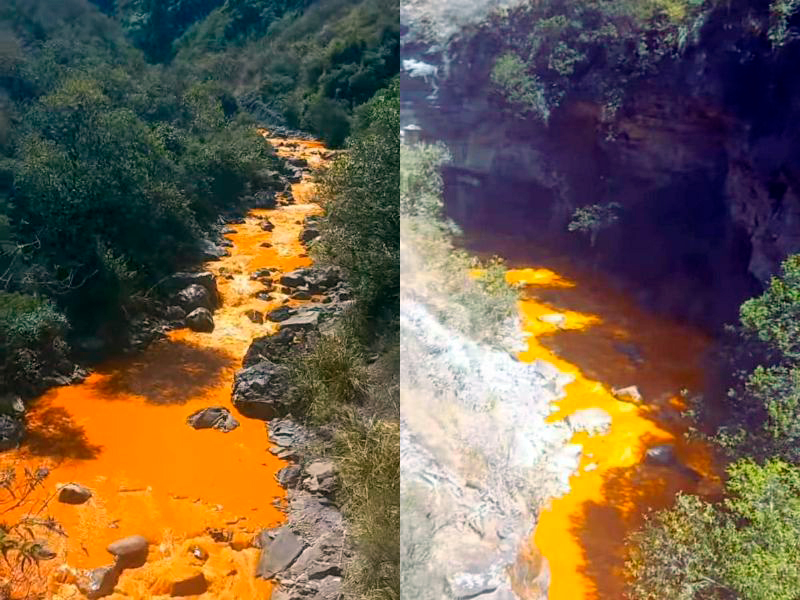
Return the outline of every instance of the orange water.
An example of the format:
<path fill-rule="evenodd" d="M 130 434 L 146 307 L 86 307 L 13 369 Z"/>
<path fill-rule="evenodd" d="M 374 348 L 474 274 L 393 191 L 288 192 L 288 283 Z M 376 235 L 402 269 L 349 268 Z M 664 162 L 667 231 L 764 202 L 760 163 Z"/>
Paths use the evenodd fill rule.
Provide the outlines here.
<path fill-rule="evenodd" d="M 677 490 L 705 493 L 716 491 L 718 484 L 708 448 L 684 442 L 685 424 L 678 415 L 684 404 L 681 390 L 700 391 L 703 381 L 701 358 L 710 340 L 697 330 L 646 314 L 625 296 L 609 291 L 608 286 L 587 276 L 572 280 L 547 269 L 517 269 L 508 273 L 508 281 L 527 284 L 520 305 L 525 330 L 530 333 L 528 349 L 520 354 L 521 361 L 546 360 L 575 377 L 551 419 L 558 420 L 581 408 L 599 407 L 609 412 L 613 420 L 610 432 L 604 435 L 575 434 L 573 441 L 585 448 L 579 472 L 570 479 L 571 491 L 543 510 L 532 541 L 549 561 L 551 572 L 550 600 L 615 600 L 624 598 L 624 536 L 639 525 L 646 509 L 669 506 Z M 660 443 L 675 443 L 680 460 L 706 477 L 699 481 L 676 469 L 641 465 L 646 447 Z M 645 401 L 640 405 L 619 401 L 611 394 L 610 388 L 637 385 Z M 614 345 L 620 343 L 635 343 L 640 349 L 644 363 L 637 365 Z M 560 327 L 538 320 L 543 314 L 564 314 L 567 322 Z"/>
<path fill-rule="evenodd" d="M 60 484 L 72 481 L 91 487 L 95 496 L 80 507 L 51 501 L 47 511 L 61 524 L 69 537 L 50 540 L 60 554 L 56 561 L 77 569 L 111 564 L 106 545 L 118 538 L 139 533 L 151 543 L 147 565 L 125 571 L 112 598 L 147 598 L 168 597 L 172 583 L 202 570 L 210 588 L 201 598 L 240 600 L 269 598 L 272 584 L 253 578 L 259 551 L 251 543 L 258 530 L 278 524 L 285 518 L 274 504 L 285 501 L 285 492 L 275 481 L 274 474 L 286 464 L 268 452 L 269 444 L 265 423 L 240 416 L 230 403 L 233 377 L 252 338 L 276 331 L 274 323 L 255 324 L 245 315 L 249 310 L 268 311 L 280 305 L 285 297 L 276 293 L 270 302 L 254 298 L 263 285 L 249 279 L 252 272 L 265 266 L 284 272 L 311 264 L 298 240 L 304 217 L 320 212 L 314 201 L 314 183 L 304 181 L 293 186 L 296 205 L 250 212 L 244 224 L 233 226 L 231 255 L 206 265 L 216 276 L 222 304 L 216 312 L 213 334 L 176 330 L 140 355 L 105 364 L 82 384 L 51 390 L 37 401 L 29 416 L 29 434 L 22 449 L 1 456 L 2 464 L 32 467 L 47 465 L 53 470 L 45 483 L 49 494 Z M 241 425 L 228 434 L 213 430 L 193 430 L 185 421 L 195 410 L 214 405 L 228 406 Z M 322 163 L 323 147 L 316 142 L 272 140 L 282 155 L 305 156 L 314 167 Z M 51 577 L 48 598 L 80 597 L 67 573 Z M 228 530 L 234 535 L 231 542 L 214 542 L 207 528 Z M 209 555 L 208 561 L 197 560 L 189 550 L 200 545 Z M 267 217 L 276 225 L 272 233 L 261 230 L 262 217 Z"/>

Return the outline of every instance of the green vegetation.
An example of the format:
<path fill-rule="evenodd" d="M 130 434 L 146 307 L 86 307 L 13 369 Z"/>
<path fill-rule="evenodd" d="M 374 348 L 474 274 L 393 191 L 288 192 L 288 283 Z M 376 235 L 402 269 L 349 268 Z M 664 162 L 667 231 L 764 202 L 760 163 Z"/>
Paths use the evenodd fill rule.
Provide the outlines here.
<path fill-rule="evenodd" d="M 725 500 L 714 505 L 693 496 L 679 495 L 674 508 L 655 514 L 630 540 L 634 547 L 627 567 L 633 579 L 629 597 L 638 600 L 660 600 L 664 598 L 679 600 L 727 600 L 733 598 L 748 600 L 792 600 L 796 598 L 800 577 L 797 567 L 800 551 L 797 540 L 800 533 L 800 469 L 780 461 L 768 461 L 763 465 L 741 460 L 730 467 Z"/>
<path fill-rule="evenodd" d="M 558 107 L 567 93 L 594 100 L 604 105 L 606 114 L 610 116 L 619 107 L 624 89 L 629 82 L 650 72 L 665 58 L 678 55 L 715 4 L 715 0 L 591 0 L 583 2 L 564 0 L 547 0 L 498 11 L 483 25 L 485 34 L 496 40 L 499 47 L 490 77 L 505 105 L 520 118 L 534 118 L 546 123 L 554 109 Z"/>
<path fill-rule="evenodd" d="M 444 221 L 442 209 L 442 181 L 439 169 L 450 158 L 444 146 L 423 144 L 411 145 L 403 144 L 401 148 L 400 189 L 401 215 L 403 238 L 408 247 L 408 254 L 401 265 L 404 285 L 417 289 L 427 289 L 430 293 L 426 300 L 442 322 L 474 339 L 494 344 L 502 341 L 510 319 L 516 314 L 517 291 L 505 282 L 506 268 L 502 260 L 496 257 L 484 262 L 453 245 L 453 227 Z"/>
<path fill-rule="evenodd" d="M 345 268 L 361 307 L 371 316 L 390 306 L 395 313 L 399 298 L 399 247 L 400 227 L 398 197 L 400 161 L 399 136 L 399 80 L 395 79 L 391 86 L 377 95 L 359 111 L 354 135 L 347 148 L 348 152 L 334 164 L 322 181 L 321 189 L 327 216 L 322 229 L 322 241 L 317 250 L 320 257 Z"/>
<path fill-rule="evenodd" d="M 632 536 L 629 570 L 632 579 L 631 597 L 637 600 L 652 600 L 665 597 L 687 600 L 697 599 L 788 600 L 797 598 L 800 524 L 800 367 L 798 316 L 800 312 L 800 256 L 793 256 L 784 261 L 782 277 L 774 277 L 765 293 L 742 304 L 740 312 L 742 328 L 740 342 L 751 348 L 761 363 L 741 375 L 741 383 L 729 392 L 729 419 L 711 439 L 731 458 L 723 501 L 712 504 L 693 496 L 680 496 L 674 508 L 654 514 L 642 530 Z"/>
<path fill-rule="evenodd" d="M 621 205 L 615 202 L 602 205 L 598 204 L 581 207 L 575 210 L 571 220 L 568 225 L 568 230 L 571 232 L 576 231 L 588 235 L 590 240 L 591 247 L 595 247 L 597 237 L 601 231 L 618 222 Z"/>
<path fill-rule="evenodd" d="M 335 457 L 339 470 L 336 498 L 348 520 L 358 554 L 345 571 L 348 594 L 357 598 L 391 600 L 399 598 L 399 538 L 400 518 L 399 495 L 399 345 L 398 336 L 399 302 L 399 246 L 400 226 L 398 214 L 399 126 L 399 86 L 397 80 L 356 111 L 353 133 L 346 150 L 321 178 L 320 193 L 325 211 L 320 238 L 311 248 L 316 262 L 336 265 L 344 270 L 353 288 L 355 303 L 330 332 L 322 335 L 311 350 L 291 364 L 293 413 L 317 425 L 333 426 L 336 431 L 333 442 L 325 451 Z"/>

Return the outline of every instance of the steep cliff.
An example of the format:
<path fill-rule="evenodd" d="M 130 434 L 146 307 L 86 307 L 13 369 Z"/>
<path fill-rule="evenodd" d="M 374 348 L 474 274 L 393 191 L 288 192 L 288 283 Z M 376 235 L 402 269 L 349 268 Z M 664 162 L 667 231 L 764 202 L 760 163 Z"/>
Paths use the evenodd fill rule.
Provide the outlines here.
<path fill-rule="evenodd" d="M 420 125 L 424 136 L 445 141 L 454 155 L 446 192 L 450 214 L 467 230 L 476 224 L 511 233 L 533 245 L 564 251 L 613 272 L 642 292 L 644 302 L 684 317 L 714 325 L 733 318 L 739 303 L 766 282 L 786 255 L 800 250 L 800 137 L 800 96 L 794 70 L 800 51 L 794 32 L 796 2 L 687 3 L 702 7 L 674 24 L 661 14 L 647 21 L 647 28 L 632 33 L 613 20 L 616 37 L 604 47 L 600 42 L 575 47 L 575 66 L 558 64 L 559 72 L 539 66 L 529 46 L 544 21 L 560 11 L 573 16 L 570 2 L 551 3 L 550 13 L 473 11 L 456 33 L 435 25 L 436 14 L 407 10 L 403 33 L 404 82 L 404 122 Z M 526 74 L 551 100 L 544 113 L 519 112 L 499 90 L 492 77 L 499 58 L 512 51 L 530 58 Z M 611 202 L 622 204 L 619 224 L 600 235 L 594 249 L 566 230 L 575 207 Z M 595 40 L 610 24 L 590 22 L 583 11 L 582 33 Z M 440 31 L 448 37 L 433 38 L 429 31 Z"/>

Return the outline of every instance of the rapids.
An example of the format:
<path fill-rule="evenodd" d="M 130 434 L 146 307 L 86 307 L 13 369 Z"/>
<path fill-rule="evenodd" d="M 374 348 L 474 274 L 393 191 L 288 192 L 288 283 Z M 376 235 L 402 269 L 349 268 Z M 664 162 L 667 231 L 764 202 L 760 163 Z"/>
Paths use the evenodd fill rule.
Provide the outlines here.
<path fill-rule="evenodd" d="M 58 521 L 68 535 L 49 540 L 59 556 L 49 576 L 47 598 L 82 598 L 74 584 L 76 569 L 93 568 L 113 563 L 105 547 L 116 539 L 136 534 L 144 535 L 151 545 L 145 566 L 124 571 L 110 599 L 169 597 L 173 583 L 203 572 L 209 588 L 200 598 L 223 600 L 265 599 L 271 595 L 271 583 L 253 578 L 259 551 L 251 545 L 257 531 L 279 524 L 285 517 L 278 507 L 286 495 L 273 476 L 285 463 L 271 454 L 264 422 L 248 419 L 237 413 L 230 401 L 233 377 L 252 339 L 276 331 L 275 323 L 254 324 L 245 314 L 252 309 L 263 313 L 279 306 L 286 297 L 277 293 L 270 302 L 254 297 L 263 286 L 249 275 L 263 266 L 284 273 L 311 263 L 298 239 L 304 217 L 321 212 L 315 201 L 314 183 L 306 177 L 292 188 L 296 203 L 271 210 L 251 210 L 244 224 L 232 226 L 230 255 L 204 266 L 216 275 L 222 304 L 214 314 L 215 326 L 213 333 L 196 333 L 186 329 L 174 331 L 139 355 L 106 362 L 82 384 L 51 390 L 35 402 L 29 413 L 29 433 L 21 449 L 0 456 L 1 465 L 34 468 L 45 465 L 52 470 L 44 485 L 51 494 L 62 483 L 77 482 L 93 489 L 94 495 L 84 506 L 50 502 L 47 512 Z M 214 430 L 193 430 L 185 421 L 195 410 L 214 405 L 227 406 L 241 424 L 229 434 Z M 311 168 L 323 164 L 328 153 L 319 142 L 271 139 L 280 155 L 307 159 Z M 233 535 L 229 541 L 214 541 L 209 532 L 224 529 Z M 276 225 L 271 232 L 263 231 L 260 225 L 265 216 Z M 192 552 L 197 546 L 206 552 L 207 560 L 197 559 Z"/>
<path fill-rule="evenodd" d="M 541 552 L 549 561 L 551 576 L 549 600 L 621 600 L 624 596 L 624 536 L 641 524 L 645 511 L 669 506 L 677 490 L 709 494 L 720 488 L 710 448 L 685 441 L 686 422 L 679 416 L 687 395 L 703 390 L 702 356 L 711 341 L 700 331 L 643 312 L 628 298 L 611 290 L 600 278 L 582 273 L 568 277 L 545 268 L 511 270 L 506 277 L 510 283 L 522 283 L 525 289 L 519 305 L 525 331 L 529 333 L 527 350 L 518 355 L 521 361 L 546 360 L 562 371 L 575 375 L 551 420 L 561 419 L 578 409 L 598 407 L 610 413 L 613 422 L 608 434 L 575 433 L 572 442 L 584 446 L 580 469 L 570 480 L 571 492 L 553 500 L 541 512 L 531 544 L 531 553 Z M 643 464 L 647 447 L 666 443 L 674 443 L 679 462 L 693 470 Z M 644 399 L 641 404 L 619 401 L 610 390 L 636 384 Z M 543 315 L 558 313 L 566 318 L 557 325 L 540 320 Z"/>

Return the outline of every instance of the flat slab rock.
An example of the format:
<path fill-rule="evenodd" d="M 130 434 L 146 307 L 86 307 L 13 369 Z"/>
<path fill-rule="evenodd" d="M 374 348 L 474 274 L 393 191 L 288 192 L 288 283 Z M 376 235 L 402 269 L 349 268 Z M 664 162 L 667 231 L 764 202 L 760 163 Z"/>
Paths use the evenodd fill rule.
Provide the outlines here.
<path fill-rule="evenodd" d="M 272 541 L 262 540 L 261 554 L 256 572 L 258 578 L 269 579 L 287 569 L 300 555 L 306 547 L 305 542 L 287 526 L 280 528 Z"/>

